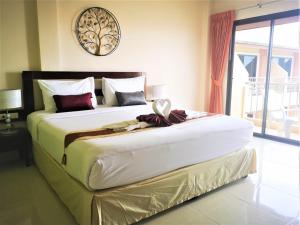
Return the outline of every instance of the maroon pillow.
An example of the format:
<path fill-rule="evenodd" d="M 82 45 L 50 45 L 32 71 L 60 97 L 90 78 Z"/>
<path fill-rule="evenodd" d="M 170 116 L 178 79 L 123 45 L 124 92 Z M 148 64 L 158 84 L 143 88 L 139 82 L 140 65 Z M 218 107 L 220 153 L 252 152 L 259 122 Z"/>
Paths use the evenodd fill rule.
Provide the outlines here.
<path fill-rule="evenodd" d="M 56 113 L 57 112 L 65 112 L 74 111 L 87 110 L 94 109 L 91 102 L 92 94 L 90 93 L 84 93 L 86 94 L 74 95 L 53 95 L 53 96 L 57 109 Z"/>

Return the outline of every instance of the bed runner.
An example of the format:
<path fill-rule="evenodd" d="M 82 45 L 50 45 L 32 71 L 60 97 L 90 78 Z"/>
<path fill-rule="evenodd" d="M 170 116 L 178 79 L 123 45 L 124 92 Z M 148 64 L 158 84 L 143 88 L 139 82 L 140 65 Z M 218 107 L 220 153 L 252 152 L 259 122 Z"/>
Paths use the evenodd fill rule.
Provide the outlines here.
<path fill-rule="evenodd" d="M 67 160 L 66 149 L 70 144 L 77 140 L 85 140 L 89 139 L 103 137 L 101 138 L 131 133 L 133 133 L 156 128 L 161 127 L 163 126 L 158 126 L 154 124 L 147 123 L 148 118 L 144 119 L 147 116 L 153 120 L 153 114 L 149 114 L 149 115 L 142 115 L 138 117 L 134 120 L 125 121 L 118 123 L 105 126 L 97 130 L 82 131 L 70 133 L 65 136 L 64 143 L 64 153 L 61 164 L 65 165 L 67 164 Z M 190 120 L 213 116 L 217 114 L 211 113 L 207 113 L 207 114 L 196 117 L 184 121 L 176 122 L 179 123 L 186 122 Z M 132 129 L 128 129 L 126 128 L 131 128 L 129 127 L 133 127 Z M 142 120 L 139 119 L 139 117 L 142 117 Z M 175 124 L 176 123 L 172 123 L 171 125 Z"/>

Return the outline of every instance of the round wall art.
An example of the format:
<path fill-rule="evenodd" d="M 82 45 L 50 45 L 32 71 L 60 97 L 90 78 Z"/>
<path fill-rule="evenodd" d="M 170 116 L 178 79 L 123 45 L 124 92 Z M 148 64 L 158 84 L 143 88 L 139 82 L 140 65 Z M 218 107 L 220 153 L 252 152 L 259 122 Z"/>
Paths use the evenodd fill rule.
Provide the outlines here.
<path fill-rule="evenodd" d="M 121 33 L 119 25 L 114 15 L 105 9 L 98 7 L 93 7 L 85 10 L 80 14 L 76 22 L 75 29 L 76 36 L 80 44 L 85 50 L 91 54 L 98 56 L 104 56 L 108 55 L 114 51 L 117 47 L 120 41 Z"/>

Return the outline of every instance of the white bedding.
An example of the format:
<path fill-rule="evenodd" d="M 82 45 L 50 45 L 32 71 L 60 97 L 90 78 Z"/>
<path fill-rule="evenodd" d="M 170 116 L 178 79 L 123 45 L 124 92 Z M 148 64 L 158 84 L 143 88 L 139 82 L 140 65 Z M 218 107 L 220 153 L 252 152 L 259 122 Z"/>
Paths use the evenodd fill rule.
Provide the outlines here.
<path fill-rule="evenodd" d="M 87 140 L 78 140 L 69 145 L 67 149 L 67 164 L 64 169 L 72 176 L 86 186 L 89 190 L 103 189 L 135 182 L 149 178 L 186 166 L 216 158 L 238 150 L 245 146 L 252 139 L 252 124 L 245 120 L 224 116 L 213 116 L 192 120 L 184 123 L 162 128 L 155 128 L 139 132 L 104 138 L 95 138 Z M 142 114 L 153 113 L 152 108 L 148 105 L 140 106 L 116 107 L 99 107 L 94 110 L 62 113 L 48 113 L 44 111 L 37 111 L 28 116 L 28 126 L 34 140 L 38 142 L 56 161 L 60 163 L 64 152 L 64 138 L 66 134 L 75 131 L 82 131 L 100 128 L 106 125 L 127 120 L 131 120 Z"/>

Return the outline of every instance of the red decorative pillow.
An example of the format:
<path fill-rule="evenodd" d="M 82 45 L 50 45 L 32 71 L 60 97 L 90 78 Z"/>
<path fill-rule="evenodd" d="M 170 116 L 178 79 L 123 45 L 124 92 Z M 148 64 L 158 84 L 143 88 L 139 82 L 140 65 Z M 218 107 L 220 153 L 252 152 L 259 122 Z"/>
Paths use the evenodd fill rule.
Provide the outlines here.
<path fill-rule="evenodd" d="M 92 98 L 92 93 L 88 93 L 77 95 L 53 95 L 53 96 L 57 109 L 56 113 L 57 112 L 66 112 L 73 111 L 88 110 L 93 109 L 91 98 Z"/>

